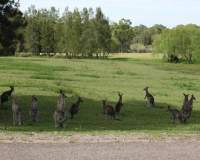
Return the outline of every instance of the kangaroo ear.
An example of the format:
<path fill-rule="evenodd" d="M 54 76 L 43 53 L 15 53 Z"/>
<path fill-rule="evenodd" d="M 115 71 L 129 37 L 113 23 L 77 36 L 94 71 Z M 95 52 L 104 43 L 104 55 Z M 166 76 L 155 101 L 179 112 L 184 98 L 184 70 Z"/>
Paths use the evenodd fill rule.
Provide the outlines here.
<path fill-rule="evenodd" d="M 194 98 L 195 101 L 196 99 L 196 98 L 192 93 L 192 97 Z"/>
<path fill-rule="evenodd" d="M 10 86 L 10 89 L 14 90 L 14 86 Z"/>

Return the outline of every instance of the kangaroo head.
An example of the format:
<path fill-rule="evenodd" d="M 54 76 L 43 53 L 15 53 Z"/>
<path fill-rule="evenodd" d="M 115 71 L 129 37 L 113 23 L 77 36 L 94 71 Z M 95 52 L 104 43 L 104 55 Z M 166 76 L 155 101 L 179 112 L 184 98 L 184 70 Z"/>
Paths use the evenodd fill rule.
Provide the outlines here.
<path fill-rule="evenodd" d="M 191 100 L 196 100 L 196 98 L 192 93 Z"/>
<path fill-rule="evenodd" d="M 78 97 L 78 102 L 83 102 L 83 99 L 80 97 Z"/>
<path fill-rule="evenodd" d="M 119 92 L 118 91 L 118 95 L 121 100 L 123 95 L 123 94 Z"/>
<path fill-rule="evenodd" d="M 148 86 L 144 88 L 144 91 L 148 91 L 149 87 Z"/>
<path fill-rule="evenodd" d="M 168 105 L 167 110 L 167 112 L 172 108 Z"/>
<path fill-rule="evenodd" d="M 67 97 L 64 92 L 64 91 L 60 89 L 60 91 L 59 92 L 62 97 L 66 98 Z"/>
<path fill-rule="evenodd" d="M 14 90 L 14 86 L 10 86 L 10 88 L 13 92 Z"/>
<path fill-rule="evenodd" d="M 188 99 L 189 95 L 190 94 L 187 94 L 183 93 L 184 97 Z"/>
<path fill-rule="evenodd" d="M 106 105 L 106 100 L 102 100 L 102 104 L 105 105 Z"/>
<path fill-rule="evenodd" d="M 32 97 L 32 101 L 38 101 L 37 97 L 34 95 Z"/>

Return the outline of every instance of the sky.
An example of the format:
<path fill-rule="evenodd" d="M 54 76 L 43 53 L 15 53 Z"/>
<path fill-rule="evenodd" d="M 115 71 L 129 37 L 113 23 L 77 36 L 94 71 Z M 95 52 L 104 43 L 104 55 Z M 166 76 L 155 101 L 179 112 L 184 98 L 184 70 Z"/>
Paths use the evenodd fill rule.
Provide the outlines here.
<path fill-rule="evenodd" d="M 162 24 L 168 27 L 174 27 L 180 24 L 186 24 L 191 23 L 200 25 L 200 0 L 20 0 L 20 7 L 23 12 L 31 5 L 35 5 L 37 9 L 38 8 L 49 8 L 53 6 L 60 10 L 61 13 L 67 6 L 72 10 L 76 8 L 82 9 L 84 7 L 88 7 L 86 8 L 93 7 L 91 8 L 101 7 L 101 8 L 106 16 L 111 21 L 117 21 L 123 18 L 130 19 L 134 25 L 143 24 L 147 26 L 151 26 L 155 24 Z"/>

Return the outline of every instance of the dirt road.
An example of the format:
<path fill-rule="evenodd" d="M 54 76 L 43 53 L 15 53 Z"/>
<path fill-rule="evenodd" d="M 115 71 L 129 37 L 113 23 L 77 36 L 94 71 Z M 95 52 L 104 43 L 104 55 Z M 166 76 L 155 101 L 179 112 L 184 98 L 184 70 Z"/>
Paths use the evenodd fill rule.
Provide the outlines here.
<path fill-rule="evenodd" d="M 58 144 L 52 143 L 43 143 L 45 144 L 37 143 L 0 143 L 0 160 L 200 160 L 200 141 L 186 141 L 182 142 L 182 141 L 177 140 L 175 141 L 166 142 L 162 141 L 152 141 L 145 142 L 141 141 L 126 143 L 121 142 L 115 143 L 56 143 Z"/>

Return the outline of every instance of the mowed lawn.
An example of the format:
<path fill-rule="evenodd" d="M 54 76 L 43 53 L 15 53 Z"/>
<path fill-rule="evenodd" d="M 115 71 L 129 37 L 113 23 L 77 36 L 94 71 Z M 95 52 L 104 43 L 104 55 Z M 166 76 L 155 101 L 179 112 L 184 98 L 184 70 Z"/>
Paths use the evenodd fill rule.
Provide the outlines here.
<path fill-rule="evenodd" d="M 190 65 L 186 64 L 172 64 L 166 63 L 159 59 L 148 55 L 140 55 L 112 56 L 107 60 L 64 59 L 46 58 L 27 58 L 5 57 L 0 58 L 0 91 L 1 93 L 11 85 L 15 85 L 15 94 L 17 95 L 24 117 L 24 122 L 23 126 L 17 127 L 12 127 L 12 115 L 10 102 L 4 105 L 9 109 L 0 109 L 0 129 L 5 132 L 10 131 L 18 131 L 23 132 L 27 131 L 34 132 L 48 132 L 61 131 L 68 132 L 105 133 L 109 132 L 118 133 L 142 132 L 147 133 L 198 133 L 200 130 L 200 64 L 194 64 Z M 72 120 L 68 119 L 65 124 L 65 129 L 55 129 L 52 116 L 55 109 L 56 102 L 59 89 L 63 89 L 68 97 L 66 100 L 68 109 L 72 102 L 76 101 L 77 96 L 82 96 L 85 102 L 81 104 L 79 114 Z M 167 104 L 180 109 L 183 101 L 183 97 L 182 93 L 187 93 L 194 94 L 198 100 L 194 102 L 194 108 L 191 119 L 185 124 L 172 124 L 170 120 L 170 115 L 167 111 Z M 102 100 L 106 99 L 114 106 L 118 99 L 117 92 L 119 91 L 124 94 L 124 105 L 120 117 L 120 121 L 108 119 L 102 114 Z M 36 95 L 39 99 L 39 122 L 33 125 L 29 119 L 29 112 L 31 95 Z M 143 87 L 150 86 L 150 92 L 155 96 L 156 108 L 148 108 L 145 104 Z"/>

